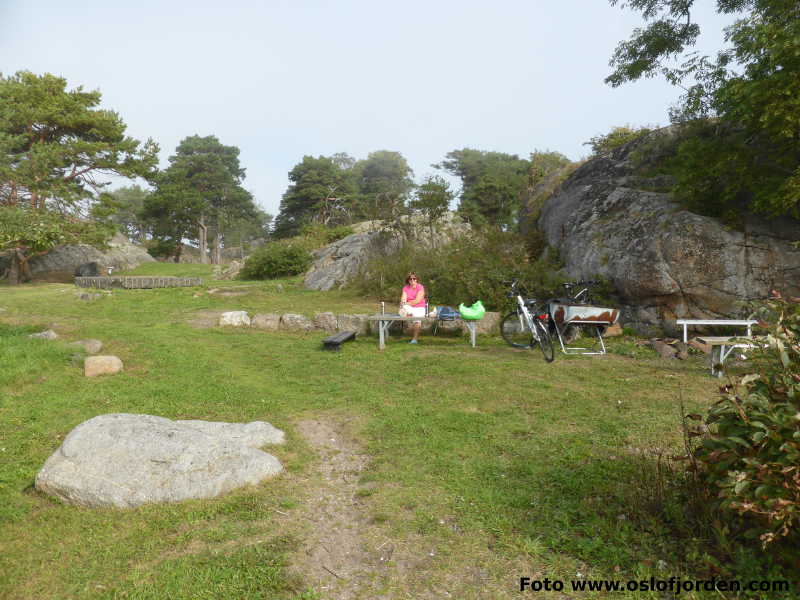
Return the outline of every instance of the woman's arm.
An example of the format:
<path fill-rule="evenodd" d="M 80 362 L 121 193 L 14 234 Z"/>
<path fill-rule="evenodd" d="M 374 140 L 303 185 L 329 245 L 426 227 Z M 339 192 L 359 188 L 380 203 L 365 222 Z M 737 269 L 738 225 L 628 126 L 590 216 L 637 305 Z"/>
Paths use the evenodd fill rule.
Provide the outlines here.
<path fill-rule="evenodd" d="M 407 297 L 405 289 L 403 289 L 400 302 L 401 304 L 405 304 L 407 301 Z"/>
<path fill-rule="evenodd" d="M 424 300 L 425 295 L 424 290 L 424 288 L 422 288 L 417 290 L 416 294 L 413 300 L 410 300 L 409 303 L 413 306 Z"/>

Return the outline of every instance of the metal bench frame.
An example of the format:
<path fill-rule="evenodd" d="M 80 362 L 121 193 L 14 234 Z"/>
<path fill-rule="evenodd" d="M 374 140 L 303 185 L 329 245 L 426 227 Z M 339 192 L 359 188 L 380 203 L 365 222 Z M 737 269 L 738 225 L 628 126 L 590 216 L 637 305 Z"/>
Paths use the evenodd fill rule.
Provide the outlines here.
<path fill-rule="evenodd" d="M 563 354 L 584 355 L 603 355 L 607 353 L 602 334 L 601 328 L 610 326 L 612 323 L 606 322 L 579 320 L 572 320 L 561 323 L 561 325 L 553 321 Z M 594 325 L 595 334 L 597 335 L 597 339 L 591 348 L 578 347 L 574 346 L 567 346 L 564 341 L 562 333 L 571 325 Z M 599 341 L 600 350 L 596 350 Z"/>

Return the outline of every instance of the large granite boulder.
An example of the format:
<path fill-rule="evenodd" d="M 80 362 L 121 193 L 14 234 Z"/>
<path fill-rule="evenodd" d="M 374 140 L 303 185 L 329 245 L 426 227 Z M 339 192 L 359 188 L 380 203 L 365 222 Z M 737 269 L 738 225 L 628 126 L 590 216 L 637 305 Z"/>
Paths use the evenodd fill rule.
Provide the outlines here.
<path fill-rule="evenodd" d="M 211 498 L 245 485 L 254 485 L 281 472 L 282 466 L 277 458 L 260 450 L 263 445 L 284 443 L 284 433 L 264 421 L 244 424 L 197 421 L 175 421 L 151 415 L 108 414 L 95 417 L 79 425 L 69 433 L 59 449 L 49 457 L 35 479 L 36 489 L 72 504 L 90 507 L 133 507 L 147 503 L 180 501 L 193 498 Z"/>
<path fill-rule="evenodd" d="M 356 224 L 353 228 L 354 233 L 314 252 L 312 265 L 306 274 L 304 282 L 306 288 L 325 291 L 345 286 L 358 271 L 362 264 L 374 253 L 393 254 L 410 241 L 428 245 L 440 245 L 469 232 L 471 227 L 450 212 L 439 221 L 432 233 L 419 216 L 404 217 L 392 225 L 378 220 Z"/>
<path fill-rule="evenodd" d="M 108 250 L 102 251 L 88 245 L 81 244 L 77 245 L 59 246 L 53 249 L 46 254 L 32 258 L 29 263 L 33 280 L 61 282 L 72 282 L 78 269 L 90 263 L 96 263 L 100 271 L 111 267 L 115 270 L 127 270 L 135 268 L 145 262 L 155 262 L 154 258 L 148 254 L 144 248 L 133 244 L 123 235 L 117 234 L 108 243 Z M 0 273 L 4 270 L 0 263 Z"/>
<path fill-rule="evenodd" d="M 543 205 L 538 222 L 548 244 L 558 250 L 568 277 L 578 279 L 601 276 L 610 279 L 624 302 L 623 321 L 644 331 L 663 329 L 673 334 L 677 332 L 675 320 L 679 318 L 718 318 L 735 316 L 741 300 L 766 297 L 773 288 L 793 294 L 800 292 L 800 250 L 790 244 L 800 238 L 800 223 L 787 219 L 772 221 L 751 217 L 746 217 L 743 231 L 735 230 L 712 218 L 695 214 L 684 209 L 667 193 L 652 190 L 668 188 L 670 182 L 663 178 L 646 179 L 636 174 L 629 153 L 637 146 L 635 141 L 607 155 L 590 160 L 577 169 Z"/>

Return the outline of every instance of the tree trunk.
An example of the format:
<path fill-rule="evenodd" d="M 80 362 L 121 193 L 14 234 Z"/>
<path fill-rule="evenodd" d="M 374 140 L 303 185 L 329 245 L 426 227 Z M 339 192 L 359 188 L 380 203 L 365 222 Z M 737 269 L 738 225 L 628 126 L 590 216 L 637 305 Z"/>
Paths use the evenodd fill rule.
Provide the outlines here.
<path fill-rule="evenodd" d="M 31 277 L 30 268 L 28 262 L 28 257 L 25 256 L 24 251 L 19 248 L 15 248 L 11 253 L 11 265 L 8 274 L 9 284 L 16 285 L 26 281 L 30 281 Z"/>
<path fill-rule="evenodd" d="M 174 260 L 175 264 L 180 262 L 180 258 L 182 253 L 183 245 L 180 241 L 176 245 L 175 249 Z"/>
<path fill-rule="evenodd" d="M 203 264 L 208 264 L 209 261 L 207 251 L 207 234 L 208 228 L 205 224 L 204 215 L 201 214 L 199 225 L 199 240 L 200 262 Z"/>
<path fill-rule="evenodd" d="M 11 254 L 11 264 L 8 273 L 8 280 L 10 285 L 17 285 L 21 283 L 20 278 L 20 265 L 16 249 Z"/>
<path fill-rule="evenodd" d="M 212 264 L 219 265 L 221 261 L 221 233 L 217 230 L 213 238 L 212 245 Z"/>

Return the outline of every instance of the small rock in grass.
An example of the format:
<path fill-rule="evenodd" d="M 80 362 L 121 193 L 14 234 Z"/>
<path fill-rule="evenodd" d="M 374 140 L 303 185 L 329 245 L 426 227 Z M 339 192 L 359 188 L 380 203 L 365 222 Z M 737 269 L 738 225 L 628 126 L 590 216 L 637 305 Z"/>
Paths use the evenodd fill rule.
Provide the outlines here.
<path fill-rule="evenodd" d="M 52 340 L 58 339 L 59 336 L 52 330 L 48 330 L 35 334 L 31 334 L 27 337 L 34 338 Z"/>
<path fill-rule="evenodd" d="M 661 358 L 675 358 L 678 352 L 674 347 L 660 340 L 652 340 L 651 345 Z"/>
<path fill-rule="evenodd" d="M 250 327 L 251 321 L 246 311 L 231 311 L 230 312 L 226 312 L 221 315 L 219 323 L 220 326 L 247 327 Z"/>
<path fill-rule="evenodd" d="M 93 377 L 103 375 L 120 373 L 123 369 L 123 363 L 117 356 L 95 356 L 87 357 L 84 362 L 84 373 L 86 377 Z"/>
<path fill-rule="evenodd" d="M 87 354 L 95 354 L 99 353 L 102 349 L 103 345 L 101 341 L 96 339 L 87 339 L 85 340 L 81 340 L 69 343 L 69 346 L 74 347 L 82 348 Z"/>

